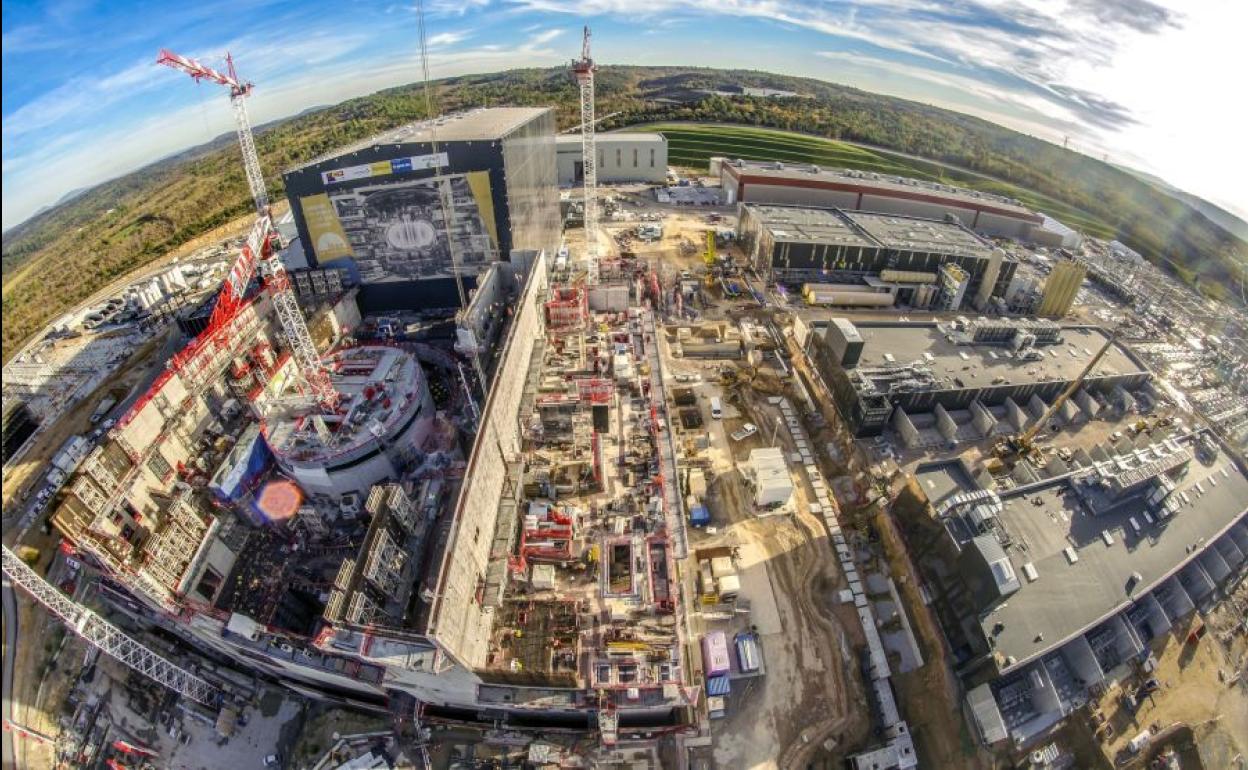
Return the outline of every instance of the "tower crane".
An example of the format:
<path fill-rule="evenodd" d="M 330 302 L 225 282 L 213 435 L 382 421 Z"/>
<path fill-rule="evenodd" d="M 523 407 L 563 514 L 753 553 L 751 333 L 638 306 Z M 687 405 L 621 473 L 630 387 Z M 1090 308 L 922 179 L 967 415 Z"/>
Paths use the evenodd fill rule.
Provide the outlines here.
<path fill-rule="evenodd" d="M 1089 361 L 1080 373 L 1061 393 L 1029 429 L 1001 440 L 995 449 L 996 454 L 1003 460 L 1025 457 L 1033 451 L 1035 438 L 1056 412 L 1082 385 L 1092 371 L 1116 341 L 1120 329 L 1115 328 L 1104 344 Z"/>
<path fill-rule="evenodd" d="M 272 224 L 267 193 L 244 99 L 253 91 L 253 84 L 239 79 L 230 55 L 226 54 L 227 70 L 224 74 L 195 60 L 161 49 L 156 63 L 187 73 L 196 81 L 207 80 L 229 88 L 246 178 L 257 212 L 257 221 L 221 292 L 205 333 L 219 342 L 218 334 L 241 307 L 246 289 L 258 268 L 263 267 L 265 283 L 308 395 L 314 398 L 326 412 L 332 411 L 339 398 L 321 361 L 296 300 L 289 278 L 273 244 L 277 236 Z"/>
<path fill-rule="evenodd" d="M 69 629 L 91 644 L 133 670 L 182 695 L 210 707 L 217 706 L 223 694 L 215 686 L 164 658 L 85 607 L 75 602 L 48 583 L 4 545 L 0 562 L 4 575 L 64 622 Z"/>
<path fill-rule="evenodd" d="M 590 55 L 590 28 L 584 26 L 581 58 L 571 62 L 571 69 L 580 88 L 581 123 L 584 193 L 584 229 L 586 237 L 587 285 L 592 286 L 599 282 L 599 272 L 597 231 L 596 168 L 595 129 L 595 95 L 594 74 L 596 66 Z"/>

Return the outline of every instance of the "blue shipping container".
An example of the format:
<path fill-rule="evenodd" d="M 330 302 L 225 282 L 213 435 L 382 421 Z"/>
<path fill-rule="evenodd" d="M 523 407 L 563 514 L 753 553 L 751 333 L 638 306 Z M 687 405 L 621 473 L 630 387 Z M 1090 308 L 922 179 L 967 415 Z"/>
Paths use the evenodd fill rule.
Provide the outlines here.
<path fill-rule="evenodd" d="M 708 696 L 721 696 L 728 695 L 730 691 L 730 680 L 727 674 L 707 677 L 706 684 Z"/>
<path fill-rule="evenodd" d="M 760 666 L 758 641 L 755 635 L 748 633 L 741 633 L 736 636 L 735 641 L 739 670 L 744 673 L 752 673 L 758 671 Z"/>
<path fill-rule="evenodd" d="M 693 526 L 707 526 L 710 522 L 710 518 L 708 510 L 704 505 L 699 504 L 693 506 L 690 511 L 690 521 Z"/>

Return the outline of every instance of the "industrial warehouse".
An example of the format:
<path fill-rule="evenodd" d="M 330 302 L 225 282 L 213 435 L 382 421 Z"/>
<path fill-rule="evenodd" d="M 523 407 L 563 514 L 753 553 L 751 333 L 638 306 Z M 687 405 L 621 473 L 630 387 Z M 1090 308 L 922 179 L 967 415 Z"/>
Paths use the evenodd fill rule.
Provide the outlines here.
<path fill-rule="evenodd" d="M 512 251 L 542 251 L 553 255 L 559 244 L 559 217 L 553 112 L 547 108 L 496 108 L 472 111 L 427 122 L 406 125 L 330 153 L 283 173 L 301 246 L 310 267 L 343 266 L 361 287 L 360 304 L 365 312 L 457 305 L 456 278 L 466 278 L 469 288 L 477 273 L 495 259 L 507 260 Z"/>
<path fill-rule="evenodd" d="M 891 424 L 909 444 L 918 441 L 920 430 L 913 421 L 921 415 L 936 422 L 941 438 L 952 442 L 963 429 L 982 437 L 992 435 L 999 423 L 1020 429 L 1034 420 L 1104 346 L 1110 345 L 1100 368 L 1083 383 L 1083 391 L 1069 407 L 1064 419 L 1073 419 L 1081 407 L 1095 414 L 1101 408 L 1098 399 L 1132 399 L 1129 392 L 1149 380 L 1146 370 L 1096 328 L 1062 327 L 1048 320 L 968 319 L 962 316 L 943 323 L 836 322 L 814 326 L 807 339 L 808 351 L 848 427 L 859 436 L 877 435 Z"/>
<path fill-rule="evenodd" d="M 836 306 L 885 307 L 904 305 L 920 309 L 960 310 L 964 303 L 973 303 L 976 309 L 987 309 L 990 299 L 1003 296 L 1017 265 L 991 244 L 953 220 L 932 220 L 855 211 L 787 206 L 741 204 L 737 234 L 755 270 L 769 282 L 800 286 L 807 303 Z"/>
<path fill-rule="evenodd" d="M 1030 747 L 1051 728 L 1116 682 L 1134 674 L 1133 660 L 1147 658 L 1149 645 L 1196 611 L 1207 611 L 1223 587 L 1248 566 L 1248 480 L 1241 466 L 1223 451 L 1209 434 L 1198 433 L 1094 447 L 1071 471 L 1002 491 L 969 483 L 940 486 L 928 510 L 939 556 L 930 558 L 950 567 L 943 576 L 930 572 L 943 625 L 958 655 L 957 666 L 970 688 L 966 698 L 981 739 L 989 744 L 1009 741 L 1019 748 Z M 932 465 L 919 474 L 947 476 L 945 469 Z"/>
<path fill-rule="evenodd" d="M 800 164 L 721 158 L 711 158 L 711 177 L 718 177 L 728 203 L 770 204 L 844 209 L 940 220 L 952 216 L 967 228 L 988 235 L 1028 240 L 1033 231 L 1043 227 L 1044 217 L 1031 211 L 1015 200 L 1001 196 L 925 181 L 883 174 Z"/>
<path fill-rule="evenodd" d="M 596 167 L 597 179 L 605 184 L 639 183 L 662 184 L 668 177 L 668 151 L 666 139 L 659 133 L 614 132 L 596 135 L 597 160 Z M 572 186 L 584 183 L 584 171 L 582 138 L 579 134 L 559 135 L 556 141 L 559 186 Z"/>

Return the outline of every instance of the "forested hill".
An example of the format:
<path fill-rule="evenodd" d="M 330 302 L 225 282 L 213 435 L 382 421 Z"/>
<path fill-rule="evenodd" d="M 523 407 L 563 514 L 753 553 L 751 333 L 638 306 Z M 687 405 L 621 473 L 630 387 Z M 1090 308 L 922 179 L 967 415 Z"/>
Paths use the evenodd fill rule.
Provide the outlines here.
<path fill-rule="evenodd" d="M 1172 259 L 1183 278 L 1220 297 L 1248 266 L 1248 246 L 1187 204 L 1117 168 L 967 115 L 814 80 L 746 71 L 649 67 L 603 67 L 598 74 L 598 114 L 611 116 L 600 126 L 606 130 L 644 122 L 680 120 L 731 122 L 788 129 L 874 145 L 961 166 L 1059 199 L 1104 224 L 1107 231 L 1154 260 Z M 26 338 L 104 283 L 150 261 L 199 234 L 245 213 L 251 207 L 240 161 L 228 136 L 93 188 L 9 231 L 3 238 L 3 353 L 6 360 Z M 422 89 L 414 83 L 311 112 L 268 126 L 256 139 L 272 197 L 282 198 L 280 171 L 346 143 L 424 116 Z M 439 105 L 446 112 L 475 106 L 550 105 L 557 107 L 561 129 L 579 121 L 576 90 L 563 69 L 531 69 L 447 79 L 438 83 Z M 748 86 L 772 88 L 801 94 L 790 98 L 757 98 L 721 94 Z"/>

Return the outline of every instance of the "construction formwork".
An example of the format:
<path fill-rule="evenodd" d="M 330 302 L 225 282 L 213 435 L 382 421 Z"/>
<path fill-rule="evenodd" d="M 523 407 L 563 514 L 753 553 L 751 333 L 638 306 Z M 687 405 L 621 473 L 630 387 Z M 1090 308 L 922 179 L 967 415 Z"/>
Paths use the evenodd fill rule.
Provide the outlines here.
<path fill-rule="evenodd" d="M 584 328 L 589 315 L 588 302 L 588 294 L 582 287 L 559 287 L 552 290 L 551 297 L 544 306 L 548 331 L 555 332 Z"/>

